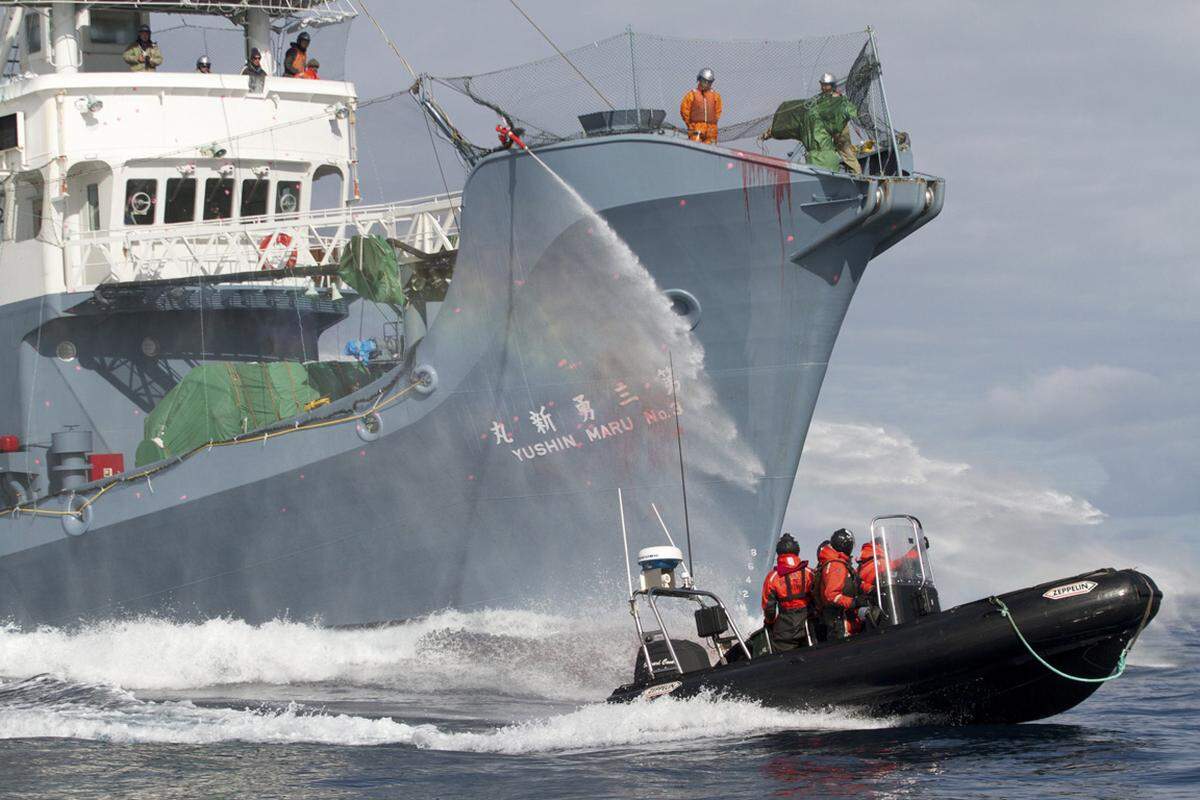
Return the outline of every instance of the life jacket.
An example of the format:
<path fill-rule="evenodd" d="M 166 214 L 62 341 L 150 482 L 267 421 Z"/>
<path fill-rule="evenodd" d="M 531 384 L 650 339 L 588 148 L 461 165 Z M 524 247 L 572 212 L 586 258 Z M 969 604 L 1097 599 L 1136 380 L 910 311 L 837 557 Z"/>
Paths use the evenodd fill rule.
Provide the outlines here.
<path fill-rule="evenodd" d="M 813 580 L 813 573 L 808 567 L 808 561 L 801 561 L 796 554 L 785 553 L 778 556 L 776 567 L 768 575 L 764 584 L 763 597 L 764 608 L 771 601 L 777 602 L 781 611 L 795 611 L 807 608 L 810 604 Z"/>
<path fill-rule="evenodd" d="M 852 600 L 859 594 L 860 584 L 858 576 L 851 564 L 851 560 L 849 556 L 833 549 L 831 545 L 826 544 L 818 552 L 818 568 L 814 596 L 817 606 L 823 608 L 831 606 L 847 609 L 849 604 L 837 600 L 838 596 Z"/>
<path fill-rule="evenodd" d="M 693 96 L 688 123 L 707 123 L 714 124 L 718 123 L 717 98 L 716 91 L 711 89 L 706 92 L 701 92 L 698 88 L 692 90 Z"/>
<path fill-rule="evenodd" d="M 857 574 L 862 592 L 869 593 L 874 590 L 877 574 L 877 568 L 874 558 L 874 548 L 872 542 L 868 542 L 863 545 L 858 558 L 858 570 Z"/>
<path fill-rule="evenodd" d="M 290 73 L 294 75 L 298 75 L 306 70 L 307 66 L 307 52 L 299 49 L 298 44 L 294 43 L 289 48 L 285 56 L 291 69 L 285 70 L 285 74 Z"/>

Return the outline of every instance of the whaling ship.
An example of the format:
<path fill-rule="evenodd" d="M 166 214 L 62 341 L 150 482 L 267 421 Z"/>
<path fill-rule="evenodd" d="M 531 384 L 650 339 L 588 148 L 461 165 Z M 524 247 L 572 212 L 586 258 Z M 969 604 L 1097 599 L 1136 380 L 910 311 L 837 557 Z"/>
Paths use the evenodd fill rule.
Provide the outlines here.
<path fill-rule="evenodd" d="M 616 487 L 623 487 L 632 527 L 657 530 L 652 501 L 682 530 L 681 491 L 686 491 L 696 544 L 739 554 L 779 531 L 821 382 L 842 320 L 868 262 L 940 213 L 944 182 L 914 171 L 908 141 L 891 126 L 871 32 L 776 47 L 774 67 L 746 54 L 772 43 L 703 43 L 627 34 L 505 73 L 454 79 L 421 77 L 403 98 L 455 147 L 471 171 L 461 192 L 372 206 L 359 199 L 357 128 L 366 106 L 348 81 L 130 70 L 120 56 L 140 25 L 167 14 L 232 23 L 271 68 L 289 34 L 349 20 L 349 2 L 129 2 L 8 2 L 1 32 L 9 63 L 0 92 L 0 173 L 3 177 L 0 308 L 5 380 L 0 408 L 0 618 L 28 626 L 134 614 L 265 619 L 286 615 L 338 624 L 402 618 L 446 606 L 500 605 L 549 595 L 562 578 L 612 561 Z M 862 176 L 824 170 L 753 148 L 778 100 L 814 91 L 819 73 L 838 68 L 843 90 L 860 108 Z M 702 64 L 716 68 L 732 118 L 717 146 L 690 141 L 663 112 Z M 496 113 L 534 149 L 471 145 L 432 96 L 435 88 L 454 90 Z M 652 342 L 641 353 L 629 336 L 659 330 L 684 330 L 685 340 Z M 317 187 L 340 187 L 321 208 Z"/>

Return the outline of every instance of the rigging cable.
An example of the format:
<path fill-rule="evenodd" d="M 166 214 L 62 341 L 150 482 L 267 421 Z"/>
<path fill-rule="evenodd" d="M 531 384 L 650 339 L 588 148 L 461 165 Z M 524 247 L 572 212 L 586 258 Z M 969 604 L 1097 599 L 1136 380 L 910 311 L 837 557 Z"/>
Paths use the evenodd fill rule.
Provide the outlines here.
<path fill-rule="evenodd" d="M 615 110 L 615 106 L 608 98 L 571 60 L 550 38 L 522 8 L 515 0 L 509 0 L 510 3 L 529 23 L 558 54 L 603 101 L 610 109 Z"/>
<path fill-rule="evenodd" d="M 358 0 L 358 4 L 364 13 L 377 29 L 393 52 L 399 59 L 414 79 L 419 77 L 411 65 L 400 52 L 392 40 L 368 8 L 364 0 Z"/>
<path fill-rule="evenodd" d="M 672 402 L 674 407 L 679 460 L 683 507 L 685 522 L 685 530 L 688 552 L 688 571 L 694 580 L 695 573 L 690 532 L 690 523 L 687 499 L 681 428 L 679 420 L 680 412 L 677 396 L 677 385 L 674 377 L 672 352 L 668 351 L 670 376 L 672 393 Z"/>
<path fill-rule="evenodd" d="M 399 52 L 398 48 L 382 26 L 369 10 L 364 0 L 359 0 L 359 5 L 363 11 L 379 32 L 392 51 L 405 67 L 413 78 L 419 83 L 421 78 L 403 55 Z M 428 113 L 422 108 L 422 114 L 430 140 L 430 144 L 446 196 L 451 194 L 436 145 L 432 128 L 429 122 Z M 455 208 L 452 212 L 457 220 L 459 212 Z"/>

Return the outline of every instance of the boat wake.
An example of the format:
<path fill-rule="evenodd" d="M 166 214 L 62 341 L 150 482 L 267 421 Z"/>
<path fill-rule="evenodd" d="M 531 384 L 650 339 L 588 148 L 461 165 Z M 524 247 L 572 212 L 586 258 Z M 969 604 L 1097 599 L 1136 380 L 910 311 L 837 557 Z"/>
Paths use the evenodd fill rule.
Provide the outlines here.
<path fill-rule="evenodd" d="M 508 609 L 465 612 L 449 610 L 395 625 L 357 629 L 332 629 L 312 624 L 278 620 L 255 626 L 228 618 L 185 624 L 154 618 L 99 623 L 76 630 L 0 628 L 0 675 L 18 678 L 46 673 L 66 681 L 156 692 L 251 684 L 269 686 L 307 684 L 384 688 L 413 693 L 454 693 L 482 691 L 497 695 L 580 702 L 602 698 L 629 673 L 629 630 L 615 614 L 606 624 L 604 614 L 585 620 Z"/>
<path fill-rule="evenodd" d="M 352 746 L 391 744 L 426 749 L 517 754 L 617 747 L 759 735 L 779 731 L 878 727 L 890 724 L 832 712 L 798 713 L 764 708 L 754 703 L 709 696 L 609 706 L 602 699 L 630 674 L 629 629 L 618 614 L 607 624 L 602 614 L 583 620 L 528 611 L 489 610 L 473 612 L 444 611 L 421 619 L 384 627 L 345 630 L 283 620 L 256 626 L 225 618 L 189 624 L 153 619 L 101 623 L 72 631 L 48 628 L 25 631 L 12 627 L 0 629 L 0 682 L 0 738 L 54 737 L 129 743 L 313 743 Z M 547 705 L 569 708 L 565 713 L 503 726 L 477 719 L 429 722 L 428 707 L 449 696 L 466 697 L 469 709 L 506 697 L 545 715 Z M 297 693 L 328 698 L 330 704 L 351 703 L 355 713 L 337 713 L 319 704 L 268 700 Z M 253 697 L 254 701 L 192 701 L 212 694 L 215 686 L 224 696 Z M 360 716 L 361 699 L 392 716 Z"/>
<path fill-rule="evenodd" d="M 676 742 L 749 737 L 790 730 L 837 730 L 887 727 L 892 723 L 833 713 L 782 712 L 747 702 L 710 697 L 679 700 L 668 698 L 622 705 L 590 704 L 563 715 L 480 731 L 448 731 L 431 724 L 410 724 L 389 717 L 373 718 L 344 714 L 333 714 L 294 703 L 278 708 L 205 708 L 186 701 L 143 702 L 124 689 L 68 682 L 44 675 L 0 685 L 0 738 L 66 738 L 125 743 L 208 744 L 231 741 L 272 744 L 305 743 L 351 746 L 394 744 L 424 749 L 513 754 L 586 750 Z"/>

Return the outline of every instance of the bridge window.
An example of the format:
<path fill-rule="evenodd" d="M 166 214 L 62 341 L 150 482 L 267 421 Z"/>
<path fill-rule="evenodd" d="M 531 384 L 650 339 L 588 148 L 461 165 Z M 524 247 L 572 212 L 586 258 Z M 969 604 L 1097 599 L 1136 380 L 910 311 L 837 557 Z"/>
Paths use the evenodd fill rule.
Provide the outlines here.
<path fill-rule="evenodd" d="M 194 221 L 195 216 L 195 209 L 197 182 L 195 178 L 169 178 L 166 184 L 166 199 L 164 211 L 164 223 L 171 224 Z"/>
<path fill-rule="evenodd" d="M 242 191 L 240 207 L 240 217 L 264 216 L 268 210 L 269 181 L 261 179 L 248 179 L 242 181 Z"/>
<path fill-rule="evenodd" d="M 233 179 L 208 178 L 205 183 L 205 192 L 203 214 L 203 220 L 220 220 L 232 218 L 233 198 L 235 184 Z"/>
<path fill-rule="evenodd" d="M 275 214 L 296 214 L 300 209 L 301 187 L 301 181 L 278 181 L 275 208 Z"/>
<path fill-rule="evenodd" d="M 25 26 L 27 51 L 30 55 L 42 51 L 41 20 L 41 12 L 34 9 L 28 9 L 25 21 Z"/>
<path fill-rule="evenodd" d="M 154 223 L 157 200 L 157 179 L 138 178 L 128 180 L 126 184 L 124 221 L 125 225 L 150 225 Z"/>
<path fill-rule="evenodd" d="M 93 232 L 101 230 L 101 216 L 99 184 L 95 183 L 86 184 L 85 195 L 86 193 L 85 202 L 87 230 Z"/>
<path fill-rule="evenodd" d="M 90 16 L 89 39 L 93 44 L 118 44 L 124 46 L 134 41 L 137 36 L 137 16 L 127 12 L 92 10 Z"/>
<path fill-rule="evenodd" d="M 344 206 L 344 189 L 342 172 L 338 167 L 331 165 L 322 165 L 315 170 L 311 189 L 310 206 L 313 210 L 337 208 Z"/>

